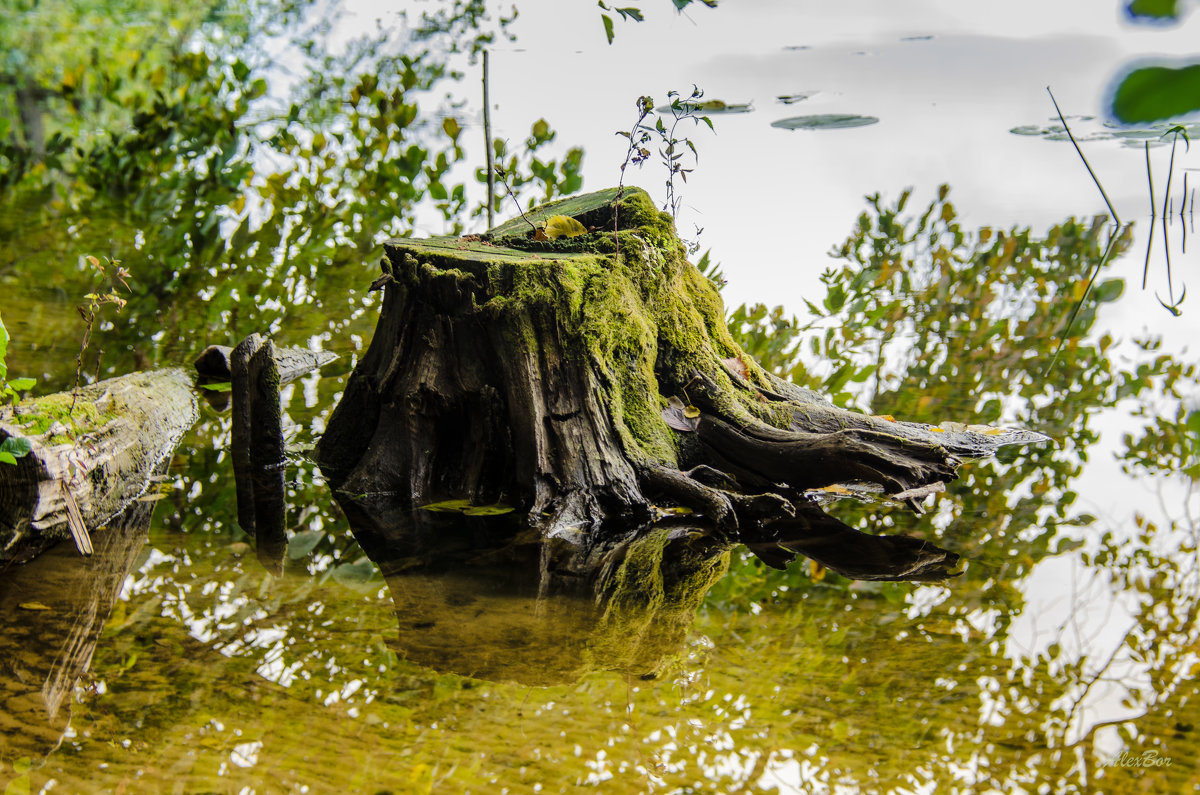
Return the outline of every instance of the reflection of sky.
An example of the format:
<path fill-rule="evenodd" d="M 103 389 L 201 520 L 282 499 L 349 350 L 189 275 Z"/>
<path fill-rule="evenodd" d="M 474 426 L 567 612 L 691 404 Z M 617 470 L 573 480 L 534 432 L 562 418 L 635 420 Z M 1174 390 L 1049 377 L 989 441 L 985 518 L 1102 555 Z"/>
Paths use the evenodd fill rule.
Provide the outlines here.
<path fill-rule="evenodd" d="M 1098 10 L 1095 3 L 973 5 L 968 12 L 958 4 L 746 2 L 674 15 L 666 1 L 642 3 L 647 22 L 617 24 L 615 43 L 607 46 L 594 6 L 543 1 L 521 3 L 515 43 L 497 46 L 491 62 L 496 134 L 516 140 L 542 115 L 559 131 L 559 142 L 585 146 L 585 186 L 598 188 L 615 182 L 624 148 L 613 132 L 632 123 L 635 96 L 646 93 L 661 101 L 670 88 L 685 91 L 697 83 L 709 98 L 754 103 L 755 113 L 715 118 L 717 135 L 695 131 L 701 161 L 682 192 L 686 206 L 678 225 L 686 237 L 702 226 L 701 246 L 710 247 L 730 277 L 729 302 L 768 300 L 802 311 L 801 294 L 812 294 L 828 248 L 842 241 L 862 207 L 862 196 L 879 190 L 891 196 L 910 184 L 927 194 L 946 181 L 968 223 L 1048 225 L 1069 215 L 1098 213 L 1104 206 L 1070 147 L 1010 135 L 1012 126 L 1047 123 L 1054 112 L 1044 88 L 1052 85 L 1067 113 L 1096 114 L 1111 75 L 1134 54 L 1188 51 L 1187 24 L 1176 30 L 1132 30 L 1121 22 L 1115 2 Z M 1146 207 L 1140 152 L 1102 144 L 1089 153 L 1113 197 L 1131 216 Z M 871 128 L 824 132 L 772 130 L 770 121 L 809 113 L 858 113 L 882 118 Z M 630 179 L 661 199 L 663 175 L 650 162 Z M 787 107 L 775 97 L 810 90 L 821 93 Z"/>

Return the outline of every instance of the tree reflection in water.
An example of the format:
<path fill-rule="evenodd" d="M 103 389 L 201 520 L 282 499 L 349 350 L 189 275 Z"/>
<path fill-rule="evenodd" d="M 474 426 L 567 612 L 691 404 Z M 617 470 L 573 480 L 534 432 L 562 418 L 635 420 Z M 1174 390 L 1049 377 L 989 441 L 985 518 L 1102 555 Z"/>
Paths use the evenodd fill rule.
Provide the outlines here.
<path fill-rule="evenodd" d="M 1162 354 L 1151 340 L 1132 348 L 1082 325 L 1071 331 L 1055 369 L 1044 371 L 1081 278 L 1104 246 L 1104 225 L 1066 221 L 1040 239 L 1027 231 L 963 233 L 945 194 L 913 220 L 874 203 L 844 250 L 843 268 L 829 272 L 824 324 L 795 356 L 773 358 L 740 323 L 747 345 L 782 372 L 872 410 L 923 421 L 1008 422 L 1047 432 L 1060 444 L 1022 450 L 1011 460 L 972 461 L 926 516 L 850 502 L 835 507 L 846 522 L 926 537 L 969 558 L 966 574 L 944 585 L 851 582 L 804 564 L 779 573 L 735 553 L 729 574 L 712 587 L 685 639 L 691 609 L 679 612 L 670 649 L 624 667 L 571 660 L 571 675 L 544 688 L 461 676 L 480 659 L 440 673 L 398 636 L 395 594 L 344 532 L 344 520 L 301 457 L 291 489 L 294 558 L 283 580 L 267 579 L 234 533 L 232 504 L 219 452 L 226 420 L 212 412 L 196 427 L 174 472 L 180 497 L 151 532 L 152 550 L 129 581 L 94 655 L 95 693 L 78 693 L 70 732 L 60 749 L 37 763 L 30 780 L 86 788 L 136 780 L 192 788 L 252 786 L 268 777 L 285 790 L 324 781 L 341 787 L 460 790 L 502 785 L 553 790 L 614 778 L 629 790 L 824 791 L 840 785 L 870 791 L 1049 789 L 1056 792 L 1188 791 L 1196 786 L 1197 557 L 1192 482 L 1168 473 L 1194 461 L 1193 435 L 1179 400 L 1196 389 L 1195 368 Z M 1074 506 L 1078 478 L 1091 457 L 1113 452 L 1097 446 L 1096 416 L 1120 402 L 1142 422 L 1118 451 L 1131 476 L 1160 481 L 1163 506 L 1144 505 L 1133 533 L 1116 517 L 1091 517 Z M 305 429 L 327 412 L 338 378 L 285 395 L 291 418 Z M 467 622 L 469 598 L 441 620 Z"/>

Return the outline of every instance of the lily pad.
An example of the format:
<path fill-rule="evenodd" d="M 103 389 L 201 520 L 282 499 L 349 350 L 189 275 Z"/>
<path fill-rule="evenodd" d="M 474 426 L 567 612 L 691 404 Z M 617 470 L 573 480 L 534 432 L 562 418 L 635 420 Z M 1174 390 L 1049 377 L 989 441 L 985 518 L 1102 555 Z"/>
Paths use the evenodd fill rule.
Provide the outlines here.
<path fill-rule="evenodd" d="M 487 505 L 473 505 L 469 500 L 461 499 L 453 499 L 430 504 L 419 507 L 423 510 L 439 512 L 459 513 L 469 516 L 487 516 L 507 514 L 516 509 L 512 506 L 498 502 Z"/>
<path fill-rule="evenodd" d="M 1141 148 L 1147 141 L 1151 147 L 1170 146 L 1171 136 L 1162 137 L 1174 125 L 1168 122 L 1134 126 L 1123 126 L 1111 121 L 1101 121 L 1090 115 L 1067 116 L 1071 133 L 1077 142 L 1086 142 L 1112 140 L 1120 142 L 1126 146 Z M 1070 138 L 1058 118 L 1054 117 L 1044 125 L 1031 124 L 1010 128 L 1010 134 L 1043 138 L 1050 141 L 1069 142 Z M 1189 138 L 1200 136 L 1200 122 L 1182 125 Z"/>
<path fill-rule="evenodd" d="M 808 99 L 821 92 L 815 90 L 803 91 L 788 95 L 777 96 L 777 100 L 783 104 L 788 105 L 794 104 Z"/>
<path fill-rule="evenodd" d="M 712 115 L 746 113 L 751 112 L 753 108 L 751 103 L 729 103 L 716 99 L 697 102 L 687 101 L 680 101 L 679 105 L 683 110 L 699 114 Z M 654 109 L 659 113 L 670 114 L 674 111 L 671 105 L 664 105 Z"/>
<path fill-rule="evenodd" d="M 793 117 L 774 121 L 770 126 L 783 129 L 840 129 L 867 126 L 875 124 L 880 121 L 878 117 L 853 114 L 817 114 L 813 115 Z"/>

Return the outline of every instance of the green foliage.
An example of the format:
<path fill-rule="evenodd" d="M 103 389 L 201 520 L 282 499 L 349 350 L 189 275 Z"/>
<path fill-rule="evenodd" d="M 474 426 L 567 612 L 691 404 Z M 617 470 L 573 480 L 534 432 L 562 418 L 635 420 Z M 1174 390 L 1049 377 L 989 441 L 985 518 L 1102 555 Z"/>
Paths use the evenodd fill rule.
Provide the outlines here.
<path fill-rule="evenodd" d="M 680 200 L 675 183 L 676 176 L 686 183 L 688 173 L 694 170 L 683 166 L 684 149 L 690 150 L 694 161 L 698 160 L 697 148 L 688 137 L 676 137 L 676 130 L 680 121 L 689 120 L 696 124 L 703 123 L 713 130 L 712 120 L 701 112 L 703 91 L 694 85 L 691 94 L 685 98 L 676 91 L 668 91 L 670 103 L 667 107 L 671 120 L 669 126 L 662 115 L 658 116 L 652 126 L 645 123 L 648 116 L 655 111 L 653 98 L 646 96 L 638 97 L 637 104 L 638 116 L 633 126 L 628 130 L 619 130 L 616 134 L 628 140 L 627 152 L 620 169 L 622 187 L 626 169 L 630 165 L 640 166 L 650 158 L 651 153 L 648 147 L 657 138 L 659 155 L 667 174 L 666 183 L 666 198 L 662 209 L 676 217 Z"/>
<path fill-rule="evenodd" d="M 1090 413 L 1128 395 L 1107 354 L 1112 338 L 1088 339 L 1100 305 L 1121 295 L 1121 280 L 1106 280 L 1088 294 L 1087 276 L 1106 251 L 1106 223 L 1099 217 L 1088 225 L 1071 218 L 1038 237 L 1028 229 L 967 231 L 960 226 L 946 186 L 917 216 L 907 213 L 911 193 L 905 190 L 893 205 L 871 195 L 854 232 L 835 252 L 841 263 L 821 275 L 827 292 L 821 304 L 807 303 L 813 320 L 805 324 L 765 306 L 739 307 L 730 317 L 731 334 L 771 371 L 830 396 L 836 403 L 916 422 L 1011 423 L 1050 435 L 1058 445 L 1023 449 L 1017 457 L 971 463 L 950 487 L 939 516 L 913 518 L 887 507 L 849 503 L 831 510 L 841 519 L 867 532 L 894 525 L 919 536 L 943 539 L 949 547 L 982 564 L 969 571 L 967 577 L 996 577 L 996 565 L 1011 579 L 1054 550 L 1058 526 L 1070 523 L 1075 495 L 1070 487 L 1097 436 L 1090 423 Z M 1046 365 L 1060 337 L 1065 340 L 1057 366 L 1047 374 Z M 977 517 L 969 534 L 953 520 L 959 516 Z M 1069 331 L 1066 327 L 1074 302 L 1084 303 Z M 999 585 L 985 599 L 1012 599 Z M 800 575 L 790 571 L 779 577 L 793 584 Z M 1127 237 L 1116 241 L 1118 253 L 1128 247 Z"/>
<path fill-rule="evenodd" d="M 632 20 L 638 22 L 644 21 L 644 16 L 638 7 L 616 7 L 599 0 L 598 5 L 602 10 L 615 12 L 624 21 Z M 681 13 L 693 2 L 697 1 L 710 8 L 715 8 L 719 0 L 671 0 L 677 11 Z M 614 20 L 608 13 L 602 13 L 601 16 L 607 41 L 611 45 L 615 37 Z"/>
<path fill-rule="evenodd" d="M 661 116 L 657 119 L 654 128 L 659 140 L 659 155 L 667 172 L 666 193 L 663 210 L 671 212 L 672 217 L 677 217 L 680 199 L 675 182 L 676 176 L 686 183 L 687 177 L 694 169 L 683 167 L 684 148 L 690 150 L 694 162 L 698 162 L 698 153 L 693 142 L 687 136 L 676 138 L 676 129 L 681 121 L 689 120 L 696 124 L 705 123 L 712 132 L 713 126 L 710 117 L 701 114 L 703 91 L 694 85 L 690 96 L 683 98 L 678 91 L 669 91 L 671 121 L 669 129 Z"/>
<path fill-rule="evenodd" d="M 421 232 L 460 232 L 470 207 L 456 167 L 466 159 L 454 113 L 426 111 L 440 82 L 455 75 L 446 65 L 446 53 L 476 50 L 487 13 L 483 2 L 456 2 L 454 14 L 425 13 L 414 42 L 398 53 L 385 32 L 364 38 L 332 56 L 317 39 L 291 25 L 296 9 L 280 14 L 239 2 L 227 6 L 205 26 L 162 25 L 166 42 L 136 63 L 102 59 L 89 71 L 88 119 L 105 118 L 104 132 L 77 131 L 69 111 L 51 101 L 43 107 L 57 135 L 43 157 L 0 155 L 0 274 L 74 294 L 94 292 L 86 278 L 66 266 L 80 249 L 120 261 L 139 276 L 119 327 L 96 326 L 110 370 L 154 366 L 209 338 L 225 343 L 257 330 L 303 341 L 322 333 L 341 334 L 364 313 L 362 263 L 378 259 L 383 239 Z M 514 151 L 501 161 L 527 191 L 546 198 L 577 190 L 582 182 L 580 149 L 553 158 L 554 133 L 544 121 L 536 124 L 523 152 Z M 262 56 L 264 40 L 285 47 L 290 37 L 296 61 L 290 99 L 267 89 L 273 68 Z M 48 329 L 44 345 L 66 343 L 62 329 Z M 430 216 L 445 226 L 430 231 Z M 329 312 L 307 311 L 327 303 Z"/>
<path fill-rule="evenodd" d="M 1176 19 L 1179 15 L 1179 0 L 1130 0 L 1126 5 L 1126 10 L 1131 18 L 1141 18 L 1153 21 L 1164 21 Z"/>
<path fill-rule="evenodd" d="M 10 339 L 7 329 L 3 323 L 2 317 L 0 317 L 0 401 L 5 400 L 15 402 L 19 397 L 20 392 L 30 389 L 37 381 L 32 378 L 20 378 L 8 379 L 8 367 L 6 361 L 8 343 Z"/>
<path fill-rule="evenodd" d="M 6 361 L 9 334 L 0 316 L 0 401 L 8 401 L 13 404 L 18 400 L 20 392 L 29 389 L 37 382 L 33 378 L 20 378 L 8 379 L 8 367 Z M 0 463 L 15 465 L 18 459 L 28 454 L 31 448 L 29 441 L 21 437 L 7 437 L 0 444 Z"/>
<path fill-rule="evenodd" d="M 583 184 L 582 173 L 583 149 L 576 147 L 571 148 L 560 158 L 544 159 L 544 152 L 557 136 L 545 119 L 540 119 L 532 125 L 529 137 L 524 139 L 522 148 L 510 150 L 508 141 L 498 138 L 492 141 L 496 172 L 512 195 L 519 208 L 528 208 L 562 196 L 570 195 L 579 191 Z M 472 217 L 487 216 L 486 200 L 472 210 Z M 486 168 L 478 168 L 475 173 L 478 183 L 487 184 Z M 495 196 L 493 211 L 502 211 L 504 196 Z"/>
<path fill-rule="evenodd" d="M 117 293 L 118 285 L 124 287 L 127 293 L 130 289 L 127 280 L 130 275 L 116 260 L 108 260 L 104 263 L 94 256 L 88 255 L 82 259 L 103 278 L 104 282 L 84 296 L 85 302 L 76 307 L 85 326 L 76 360 L 75 383 L 72 395 L 72 410 L 77 397 L 83 368 L 84 358 L 89 345 L 97 316 L 102 307 L 110 304 L 116 306 L 118 313 L 125 306 L 126 300 Z M 97 371 L 100 365 L 98 355 L 97 360 Z"/>

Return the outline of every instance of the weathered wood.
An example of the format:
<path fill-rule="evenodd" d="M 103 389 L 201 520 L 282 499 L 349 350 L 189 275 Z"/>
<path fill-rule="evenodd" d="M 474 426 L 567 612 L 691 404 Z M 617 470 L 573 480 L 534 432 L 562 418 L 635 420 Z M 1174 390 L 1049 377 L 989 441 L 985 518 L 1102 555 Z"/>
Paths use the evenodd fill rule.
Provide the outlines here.
<path fill-rule="evenodd" d="M 251 410 L 254 386 L 250 374 L 250 361 L 262 345 L 262 338 L 256 333 L 252 333 L 240 342 L 233 350 L 230 357 L 232 409 L 231 438 L 231 459 L 235 482 L 238 522 L 243 531 L 252 536 L 256 533 L 253 484 L 254 479 L 251 457 Z"/>
<path fill-rule="evenodd" d="M 312 351 L 300 348 L 276 348 L 274 357 L 281 385 L 289 383 L 302 375 L 317 369 L 337 359 L 339 355 L 326 351 Z M 213 345 L 204 349 L 194 362 L 198 374 L 204 378 L 214 381 L 231 381 L 232 377 L 231 357 L 234 349 L 228 346 Z"/>
<path fill-rule="evenodd" d="M 0 409 L 0 439 L 17 436 L 29 439 L 33 449 L 13 467 L 0 463 L 0 561 L 26 560 L 60 539 L 69 537 L 68 507 L 64 493 L 72 495 L 84 525 L 91 530 L 102 526 L 145 492 L 156 467 L 171 455 L 179 439 L 195 420 L 197 414 L 191 378 L 181 369 L 171 369 L 120 376 L 80 388 L 74 411 L 68 414 L 72 393 L 58 393 Z"/>
<path fill-rule="evenodd" d="M 276 367 L 275 346 L 268 338 L 251 357 L 248 370 L 251 394 L 250 407 L 250 455 L 256 551 L 260 562 L 273 574 L 281 577 L 287 543 L 285 516 L 284 440 L 282 434 L 282 416 L 280 400 L 280 377 Z"/>
<path fill-rule="evenodd" d="M 961 458 L 989 454 L 1002 444 L 1043 440 L 1038 434 L 973 427 L 939 428 L 848 412 L 766 373 L 729 337 L 719 293 L 687 260 L 669 216 L 658 212 L 643 191 L 627 188 L 614 211 L 618 191 L 611 189 L 538 207 L 482 236 L 389 241 L 385 246 L 383 305 L 375 336 L 356 369 L 317 449 L 317 459 L 342 501 L 389 494 L 412 508 L 444 499 L 465 499 L 480 506 L 504 499 L 524 511 L 539 534 L 589 545 L 648 519 L 653 505 L 674 504 L 700 511 L 718 534 L 755 545 L 777 563 L 801 551 L 859 577 L 920 579 L 952 573 L 952 554 L 899 542 L 870 543 L 822 512 L 805 492 L 837 483 L 870 483 L 911 503 L 955 477 Z M 533 230 L 558 214 L 574 217 L 590 233 L 547 241 Z M 858 568 L 843 551 L 860 541 L 874 550 Z M 875 553 L 892 549 L 899 557 L 890 564 Z"/>

